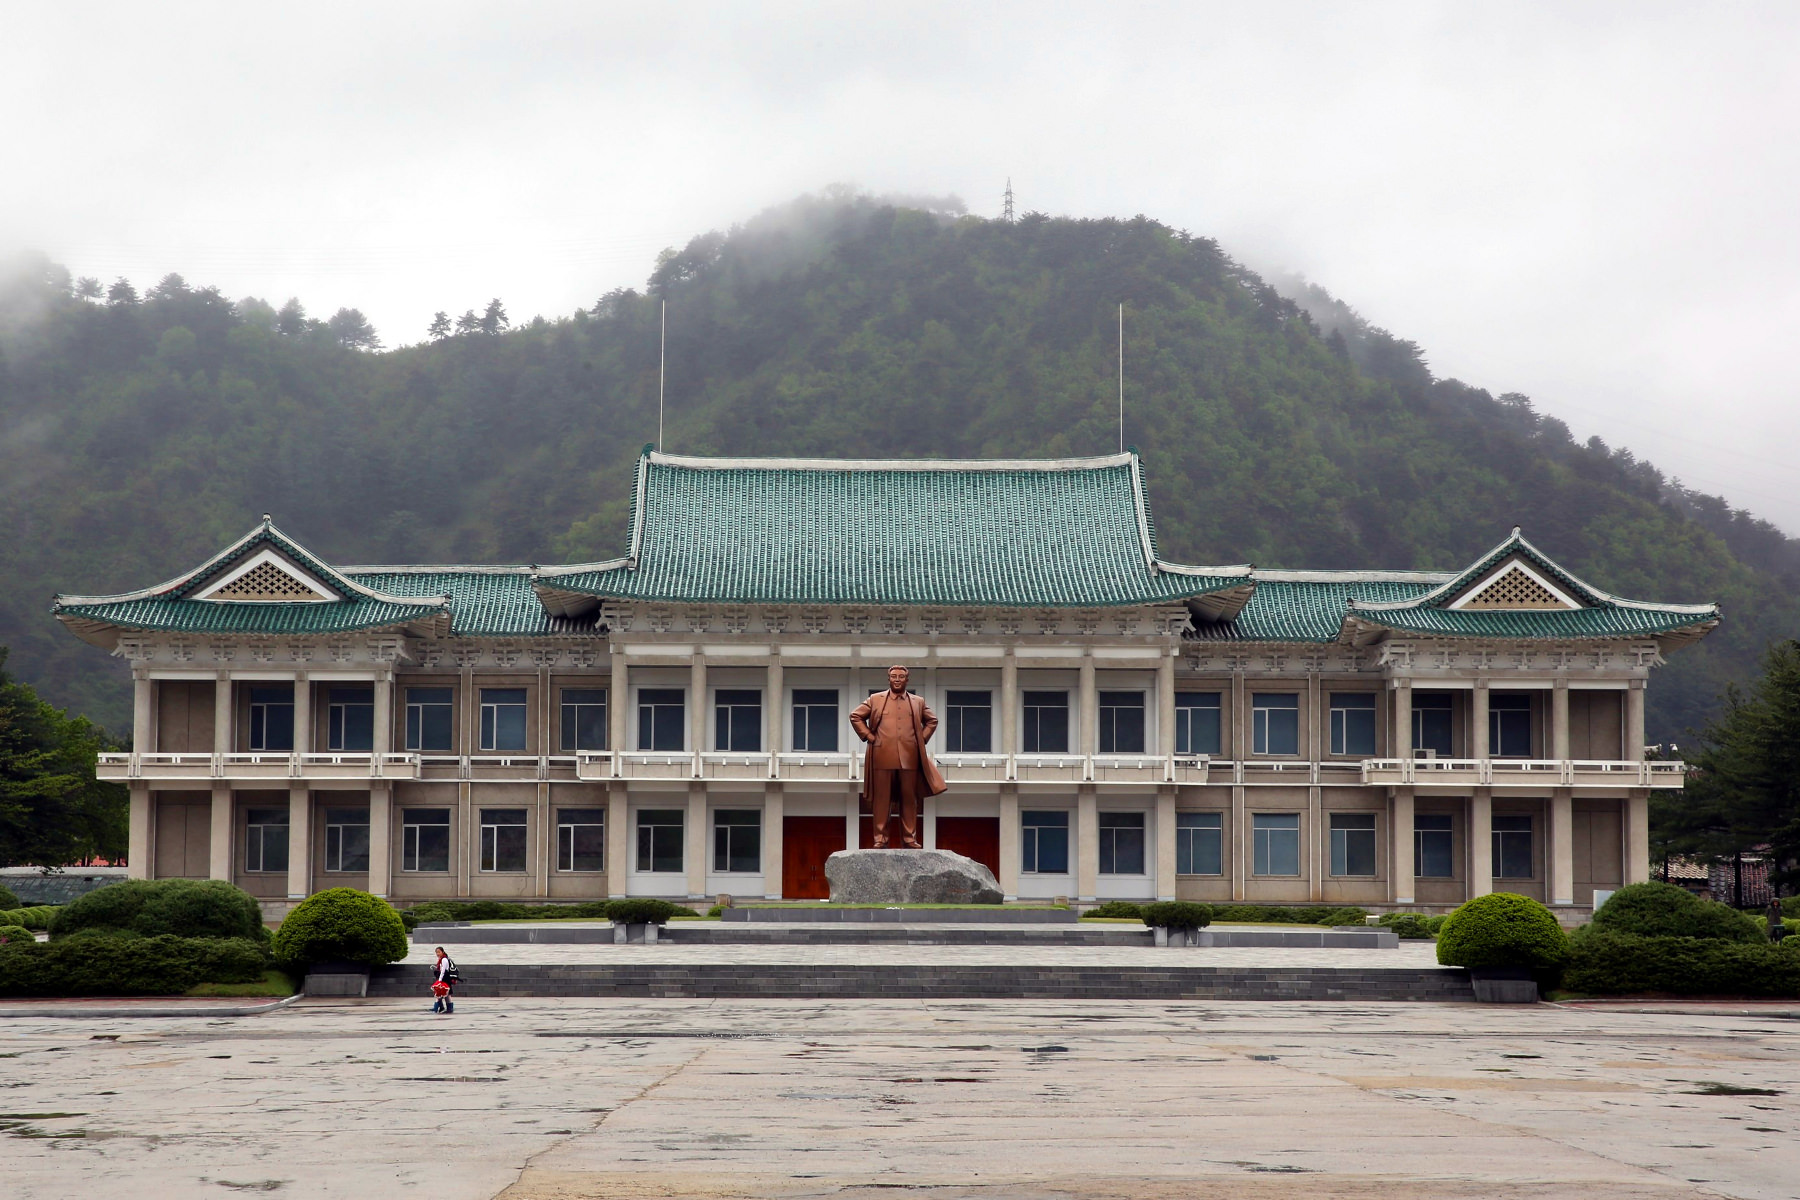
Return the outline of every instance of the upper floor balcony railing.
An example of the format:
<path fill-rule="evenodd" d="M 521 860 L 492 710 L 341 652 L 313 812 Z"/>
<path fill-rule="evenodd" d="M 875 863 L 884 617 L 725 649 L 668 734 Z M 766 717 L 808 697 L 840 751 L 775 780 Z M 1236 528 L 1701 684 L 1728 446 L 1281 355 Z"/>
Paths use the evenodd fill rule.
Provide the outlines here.
<path fill-rule="evenodd" d="M 98 756 L 97 777 L 113 781 L 145 780 L 178 782 L 223 780 L 247 782 L 302 779 L 319 780 L 412 780 L 421 778 L 421 758 L 417 753 L 317 752 L 256 751 L 219 753 L 196 752 L 106 753 Z"/>
<path fill-rule="evenodd" d="M 1631 787 L 1682 788 L 1687 764 L 1679 761 L 1590 760 L 1575 759 L 1547 760 L 1499 758 L 1469 759 L 1428 757 L 1424 758 L 1364 760 L 1361 766 L 1364 784 L 1388 786 L 1540 788 L 1547 787 Z"/>

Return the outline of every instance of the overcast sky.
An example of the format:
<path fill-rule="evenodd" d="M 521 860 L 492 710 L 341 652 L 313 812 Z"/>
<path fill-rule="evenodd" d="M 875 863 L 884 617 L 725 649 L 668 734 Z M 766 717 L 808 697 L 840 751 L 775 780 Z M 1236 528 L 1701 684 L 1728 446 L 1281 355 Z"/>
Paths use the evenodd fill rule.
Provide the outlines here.
<path fill-rule="evenodd" d="M 657 250 L 827 184 L 963 197 L 972 212 L 996 214 L 1009 175 L 1022 208 L 1069 215 L 1149 215 L 1209 237 L 1259 269 L 1300 272 L 1427 353 L 1434 370 L 1498 391 L 1526 391 L 1543 410 L 1800 533 L 1795 329 L 1800 323 L 1800 4 L 951 4 L 351 4 L 6 4 L 0 47 L 0 98 L 11 117 L 0 140 L 0 249 L 40 248 L 78 273 L 148 284 L 170 270 L 238 296 L 299 297 L 315 315 L 359 306 L 391 345 L 420 339 L 434 310 L 462 311 L 500 295 L 514 317 L 568 313 L 616 285 L 641 286 Z"/>

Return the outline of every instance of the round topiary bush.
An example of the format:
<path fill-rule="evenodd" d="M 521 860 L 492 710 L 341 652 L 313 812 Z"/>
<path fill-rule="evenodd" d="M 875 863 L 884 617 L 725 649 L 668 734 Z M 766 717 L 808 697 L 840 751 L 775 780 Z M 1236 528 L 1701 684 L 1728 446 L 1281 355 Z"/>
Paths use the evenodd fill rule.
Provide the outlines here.
<path fill-rule="evenodd" d="M 1568 938 L 1552 913 L 1542 904 L 1527 897 L 1510 893 L 1494 893 L 1470 899 L 1451 914 L 1438 935 L 1437 952 L 1439 964 L 1478 968 L 1498 967 L 1544 969 L 1560 966 L 1568 957 Z"/>
<path fill-rule="evenodd" d="M 121 930 L 148 936 L 168 935 L 192 938 L 242 937 L 266 944 L 268 935 L 258 903 L 250 894 L 222 880 L 127 880 L 101 887 L 60 908 L 50 927 L 53 940 L 86 929 Z"/>
<path fill-rule="evenodd" d="M 1153 928 L 1160 927 L 1183 930 L 1197 930 L 1205 927 L 1211 923 L 1212 913 L 1211 907 L 1203 903 L 1175 901 L 1160 901 L 1143 905 L 1141 909 L 1141 918 L 1144 924 Z"/>
<path fill-rule="evenodd" d="M 1663 882 L 1652 881 L 1628 885 L 1617 890 L 1594 914 L 1592 925 L 1601 930 L 1647 937 L 1692 937 L 1743 943 L 1765 941 L 1764 931 L 1757 920 L 1722 903 L 1702 900 L 1682 888 Z"/>
<path fill-rule="evenodd" d="M 0 911 L 16 909 L 22 907 L 22 903 L 14 892 L 0 884 Z"/>
<path fill-rule="evenodd" d="M 629 898 L 610 901 L 606 907 L 606 916 L 614 925 L 649 924 L 662 925 L 681 912 L 688 911 L 681 906 L 664 900 L 647 898 Z"/>
<path fill-rule="evenodd" d="M 301 903 L 288 916 L 274 935 L 274 955 L 280 962 L 298 967 L 337 960 L 376 967 L 405 957 L 409 946 L 401 917 L 385 900 L 351 888 L 334 888 L 317 893 Z"/>

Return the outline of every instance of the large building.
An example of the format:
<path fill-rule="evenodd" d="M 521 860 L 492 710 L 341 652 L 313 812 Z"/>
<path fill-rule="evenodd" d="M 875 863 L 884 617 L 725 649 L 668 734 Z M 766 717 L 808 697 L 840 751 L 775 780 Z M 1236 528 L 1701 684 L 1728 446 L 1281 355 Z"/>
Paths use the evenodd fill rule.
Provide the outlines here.
<path fill-rule="evenodd" d="M 101 775 L 131 787 L 130 866 L 138 876 L 231 879 L 276 910 L 325 886 L 362 887 L 402 904 L 431 898 L 822 897 L 824 858 L 870 838 L 848 714 L 900 662 L 942 721 L 932 745 L 952 789 L 924 806 L 924 840 L 989 863 L 1009 898 L 1166 898 L 1439 907 L 1499 888 L 1579 911 L 1600 890 L 1647 878 L 1649 790 L 1682 786 L 1682 764 L 1644 759 L 1644 690 L 1653 667 L 1718 623 L 1716 607 L 1625 601 L 1573 577 L 1514 532 L 1462 572 L 1283 571 L 1163 562 L 1136 455 L 1060 461 L 862 461 L 705 459 L 648 453 L 639 461 L 627 556 L 580 566 L 331 566 L 269 522 L 181 578 L 128 595 L 57 598 L 54 613 L 77 635 L 130 661 L 135 683 L 134 751 L 102 757 Z"/>

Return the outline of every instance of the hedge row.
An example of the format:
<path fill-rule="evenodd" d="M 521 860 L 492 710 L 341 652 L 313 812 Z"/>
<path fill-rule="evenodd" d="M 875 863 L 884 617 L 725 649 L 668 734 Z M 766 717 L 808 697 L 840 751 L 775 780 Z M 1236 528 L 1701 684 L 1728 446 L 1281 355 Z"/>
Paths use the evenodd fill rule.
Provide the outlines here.
<path fill-rule="evenodd" d="M 1366 923 L 1367 911 L 1360 908 L 1324 906 L 1297 906 L 1230 904 L 1209 904 L 1211 921 L 1221 923 L 1281 923 L 1339 925 L 1362 925 Z M 1142 919 L 1147 903 L 1124 901 L 1109 901 L 1080 913 L 1085 917 L 1124 919 Z"/>
<path fill-rule="evenodd" d="M 629 899 L 562 904 L 524 904 L 493 901 L 432 901 L 420 904 L 402 912 L 403 919 L 410 918 L 408 928 L 427 922 L 492 920 L 609 919 L 626 923 L 642 923 L 650 919 L 659 924 L 673 918 L 696 915 L 691 908 L 662 900 L 633 898 Z M 643 911 L 658 913 L 655 917 L 636 916 L 616 917 L 614 912 L 636 912 L 643 906 Z M 620 910 L 621 905 L 634 907 Z"/>
<path fill-rule="evenodd" d="M 1680 887 L 1655 880 L 1621 887 L 1594 914 L 1592 925 L 1610 932 L 1643 937 L 1680 937 L 1710 939 L 1749 944 L 1767 941 L 1764 923 L 1721 902 L 1702 900 Z"/>
<path fill-rule="evenodd" d="M 0 926 L 20 927 L 33 931 L 48 931 L 61 906 L 46 905 L 0 910 Z"/>
<path fill-rule="evenodd" d="M 1735 942 L 1721 939 L 1668 936 L 1643 936 L 1615 932 L 1590 924 L 1571 937 L 1571 957 L 1562 975 L 1562 988 L 1586 994 L 1663 993 L 1689 995 L 1758 995 L 1788 997 L 1800 996 L 1800 949 L 1786 942 L 1780 944 Z"/>
<path fill-rule="evenodd" d="M 1415 913 L 1387 913 L 1378 918 L 1378 924 L 1393 931 L 1401 940 L 1429 940 L 1436 937 L 1448 919 L 1448 915 L 1429 916 Z"/>
<path fill-rule="evenodd" d="M 49 931 L 55 940 L 86 930 L 123 930 L 146 936 L 167 935 L 184 938 L 244 938 L 266 944 L 269 935 L 256 898 L 224 880 L 126 880 L 104 886 L 61 907 Z"/>
<path fill-rule="evenodd" d="M 260 980 L 268 966 L 268 955 L 260 944 L 248 938 L 185 938 L 167 935 L 145 937 L 128 933 L 86 932 L 43 943 L 32 940 L 9 940 L 0 945 L 0 996 L 165 995 L 182 993 L 201 983 L 245 983 Z"/>

